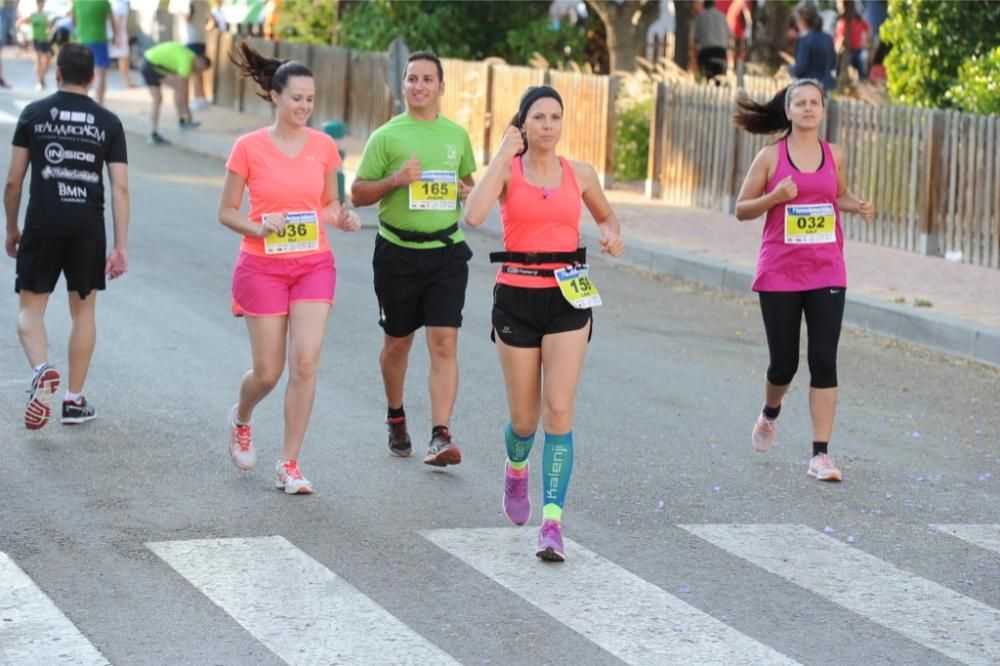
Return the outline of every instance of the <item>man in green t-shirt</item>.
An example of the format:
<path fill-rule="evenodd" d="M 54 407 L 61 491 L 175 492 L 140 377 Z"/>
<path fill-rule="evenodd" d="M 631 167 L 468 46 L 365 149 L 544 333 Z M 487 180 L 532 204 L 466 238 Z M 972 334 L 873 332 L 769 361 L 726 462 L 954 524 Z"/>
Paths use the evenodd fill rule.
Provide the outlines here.
<path fill-rule="evenodd" d="M 112 41 L 117 40 L 117 28 L 112 18 L 112 8 L 109 0 L 74 0 L 72 7 L 72 13 L 77 40 L 89 48 L 94 53 L 96 101 L 103 106 L 105 96 L 107 72 L 110 62 L 108 43 L 107 27 L 110 23 L 112 30 Z"/>
<path fill-rule="evenodd" d="M 153 102 L 150 115 L 151 128 L 150 143 L 157 145 L 169 143 L 159 132 L 159 116 L 162 103 L 161 83 L 165 82 L 173 88 L 173 95 L 181 129 L 193 129 L 201 124 L 193 120 L 188 104 L 188 81 L 193 73 L 206 71 L 211 65 L 210 59 L 204 55 L 199 55 L 189 48 L 179 42 L 162 42 L 144 52 L 140 72 L 150 92 Z"/>
<path fill-rule="evenodd" d="M 412 449 L 403 407 L 403 392 L 409 352 L 417 329 L 425 326 L 431 364 L 429 382 L 432 418 L 431 442 L 423 462 L 440 467 L 461 462 L 461 454 L 449 431 L 458 385 L 457 343 L 468 278 L 468 261 L 472 255 L 459 228 L 461 205 L 474 183 L 475 160 L 467 131 L 438 113 L 438 103 L 445 90 L 441 62 L 432 52 L 414 52 L 408 59 L 403 84 L 407 110 L 375 131 L 368 140 L 351 194 L 355 207 L 378 203 L 380 224 L 373 257 L 374 283 L 385 338 L 380 363 L 388 405 L 389 449 L 394 456 L 409 457 Z"/>

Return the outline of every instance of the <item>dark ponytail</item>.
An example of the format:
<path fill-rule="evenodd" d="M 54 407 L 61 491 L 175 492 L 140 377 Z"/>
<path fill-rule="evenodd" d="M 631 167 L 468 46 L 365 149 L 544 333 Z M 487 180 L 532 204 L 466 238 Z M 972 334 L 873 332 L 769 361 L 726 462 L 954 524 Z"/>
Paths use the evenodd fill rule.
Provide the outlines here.
<path fill-rule="evenodd" d="M 823 96 L 823 102 L 825 107 L 825 92 L 821 84 L 813 79 L 798 79 L 788 86 L 782 89 L 770 100 L 762 105 L 746 96 L 740 97 L 737 101 L 737 110 L 733 117 L 734 124 L 752 134 L 771 134 L 783 132 L 783 137 L 787 137 L 791 133 L 792 125 L 786 113 L 789 105 L 789 94 L 796 88 L 807 85 L 811 85 L 817 88 Z"/>
<path fill-rule="evenodd" d="M 231 61 L 243 77 L 252 79 L 258 86 L 257 95 L 266 100 L 271 101 L 270 92 L 273 91 L 279 94 L 284 90 L 290 77 L 297 76 L 304 76 L 313 78 L 313 73 L 308 67 L 298 61 L 288 60 L 284 61 L 263 56 L 246 41 L 241 41 L 230 55 Z"/>

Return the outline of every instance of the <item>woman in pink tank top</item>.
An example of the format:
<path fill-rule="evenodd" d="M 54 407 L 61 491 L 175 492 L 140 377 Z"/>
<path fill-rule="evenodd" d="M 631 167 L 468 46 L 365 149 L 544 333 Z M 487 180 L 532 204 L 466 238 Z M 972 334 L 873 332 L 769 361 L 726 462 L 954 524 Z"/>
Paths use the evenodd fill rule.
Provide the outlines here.
<path fill-rule="evenodd" d="M 736 218 L 750 221 L 766 215 L 753 290 L 758 292 L 770 356 L 765 389 L 765 404 L 751 434 L 754 450 L 765 453 L 774 443 L 782 400 L 798 368 L 801 322 L 804 315 L 807 324 L 813 454 L 806 473 L 822 481 L 841 481 L 842 474 L 827 449 L 832 432 L 838 392 L 836 361 L 847 287 L 841 212 L 858 213 L 868 222 L 874 217 L 874 207 L 848 191 L 845 176 L 845 156 L 842 147 L 822 141 L 819 135 L 826 109 L 822 84 L 809 78 L 794 82 L 764 105 L 740 98 L 734 123 L 754 134 L 784 133 L 781 139 L 758 153 L 745 179 L 737 199 Z"/>
<path fill-rule="evenodd" d="M 495 158 L 466 201 L 465 221 L 478 227 L 499 198 L 505 251 L 491 254 L 491 261 L 502 262 L 494 289 L 493 334 L 506 383 L 510 420 L 505 429 L 507 456 L 503 510 L 511 521 L 520 526 L 529 520 L 532 506 L 528 497 L 528 459 L 540 417 L 544 428 L 542 471 L 542 519 L 536 555 L 546 561 L 562 561 L 566 558 L 561 534 L 563 506 L 573 463 L 572 421 L 577 387 L 592 327 L 591 308 L 601 303 L 587 273 L 586 250 L 580 246 L 581 199 L 601 228 L 601 252 L 617 257 L 624 251 L 619 224 L 604 194 L 594 167 L 565 159 L 556 153 L 563 120 L 563 103 L 558 93 L 548 85 L 527 89 Z"/>

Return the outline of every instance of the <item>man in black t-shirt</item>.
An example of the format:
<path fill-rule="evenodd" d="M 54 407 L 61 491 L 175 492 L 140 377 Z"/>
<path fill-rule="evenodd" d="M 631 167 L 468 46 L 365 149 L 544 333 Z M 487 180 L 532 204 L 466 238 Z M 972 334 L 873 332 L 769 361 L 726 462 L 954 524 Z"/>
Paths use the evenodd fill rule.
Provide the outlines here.
<path fill-rule="evenodd" d="M 79 44 L 67 44 L 58 53 L 56 75 L 60 90 L 23 108 L 12 141 L 12 152 L 4 199 L 7 220 L 6 251 L 17 263 L 15 289 L 19 294 L 18 334 L 34 373 L 24 421 L 28 429 L 42 428 L 50 418 L 52 397 L 60 385 L 60 373 L 47 362 L 47 336 L 44 324 L 46 306 L 61 273 L 66 277 L 72 326 L 69 342 L 69 386 L 62 405 L 62 424 L 89 422 L 97 415 L 82 393 L 96 339 L 94 291 L 105 289 L 105 276 L 115 279 L 127 271 L 126 247 L 129 216 L 127 153 L 124 131 L 118 118 L 86 95 L 94 77 L 94 56 L 88 48 Z M 106 256 L 103 170 L 106 163 L 110 180 L 114 231 L 113 250 Z M 31 172 L 29 199 L 23 233 L 18 226 L 23 180 L 30 164 Z"/>

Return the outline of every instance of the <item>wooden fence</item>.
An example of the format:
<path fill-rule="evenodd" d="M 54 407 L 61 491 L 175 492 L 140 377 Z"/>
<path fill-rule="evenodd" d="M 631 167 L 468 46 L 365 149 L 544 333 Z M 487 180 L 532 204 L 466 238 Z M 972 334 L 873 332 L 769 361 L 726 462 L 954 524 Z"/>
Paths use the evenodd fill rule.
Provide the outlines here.
<path fill-rule="evenodd" d="M 845 146 L 848 187 L 859 196 L 875 202 L 877 214 L 872 224 L 848 214 L 843 220 L 846 237 L 926 254 L 960 252 L 962 261 L 1000 269 L 1000 118 L 897 106 L 875 106 L 848 100 L 829 102 L 826 125 L 820 131 L 828 140 Z M 737 193 L 756 153 L 776 138 L 755 136 L 736 129 L 730 122 L 736 107 L 734 90 L 686 84 L 659 84 L 652 116 L 647 194 L 677 205 L 690 205 L 733 212 Z M 768 91 L 751 95 L 763 101 L 772 93 Z"/>
<path fill-rule="evenodd" d="M 445 59 L 442 63 L 445 74 L 445 92 L 441 104 L 441 112 L 467 129 L 478 161 L 485 164 L 498 147 L 510 119 L 516 111 L 520 97 L 528 86 L 549 83 L 559 90 L 567 109 L 567 120 L 564 124 L 560 152 L 568 157 L 589 163 L 597 170 L 606 186 L 610 185 L 612 177 L 612 149 L 615 131 L 614 99 L 618 88 L 617 77 L 549 71 L 484 62 L 473 62 Z M 340 120 L 346 122 L 349 135 L 363 138 L 390 119 L 393 110 L 388 78 L 388 59 L 385 54 L 360 52 L 339 47 L 268 42 L 259 38 L 250 38 L 250 43 L 265 56 L 300 60 L 312 69 L 318 81 L 313 122 Z M 234 38 L 230 33 L 216 37 L 207 47 L 214 64 L 211 83 L 214 104 L 271 119 L 273 112 L 270 104 L 256 96 L 253 83 L 240 79 L 228 57 L 234 46 Z"/>

